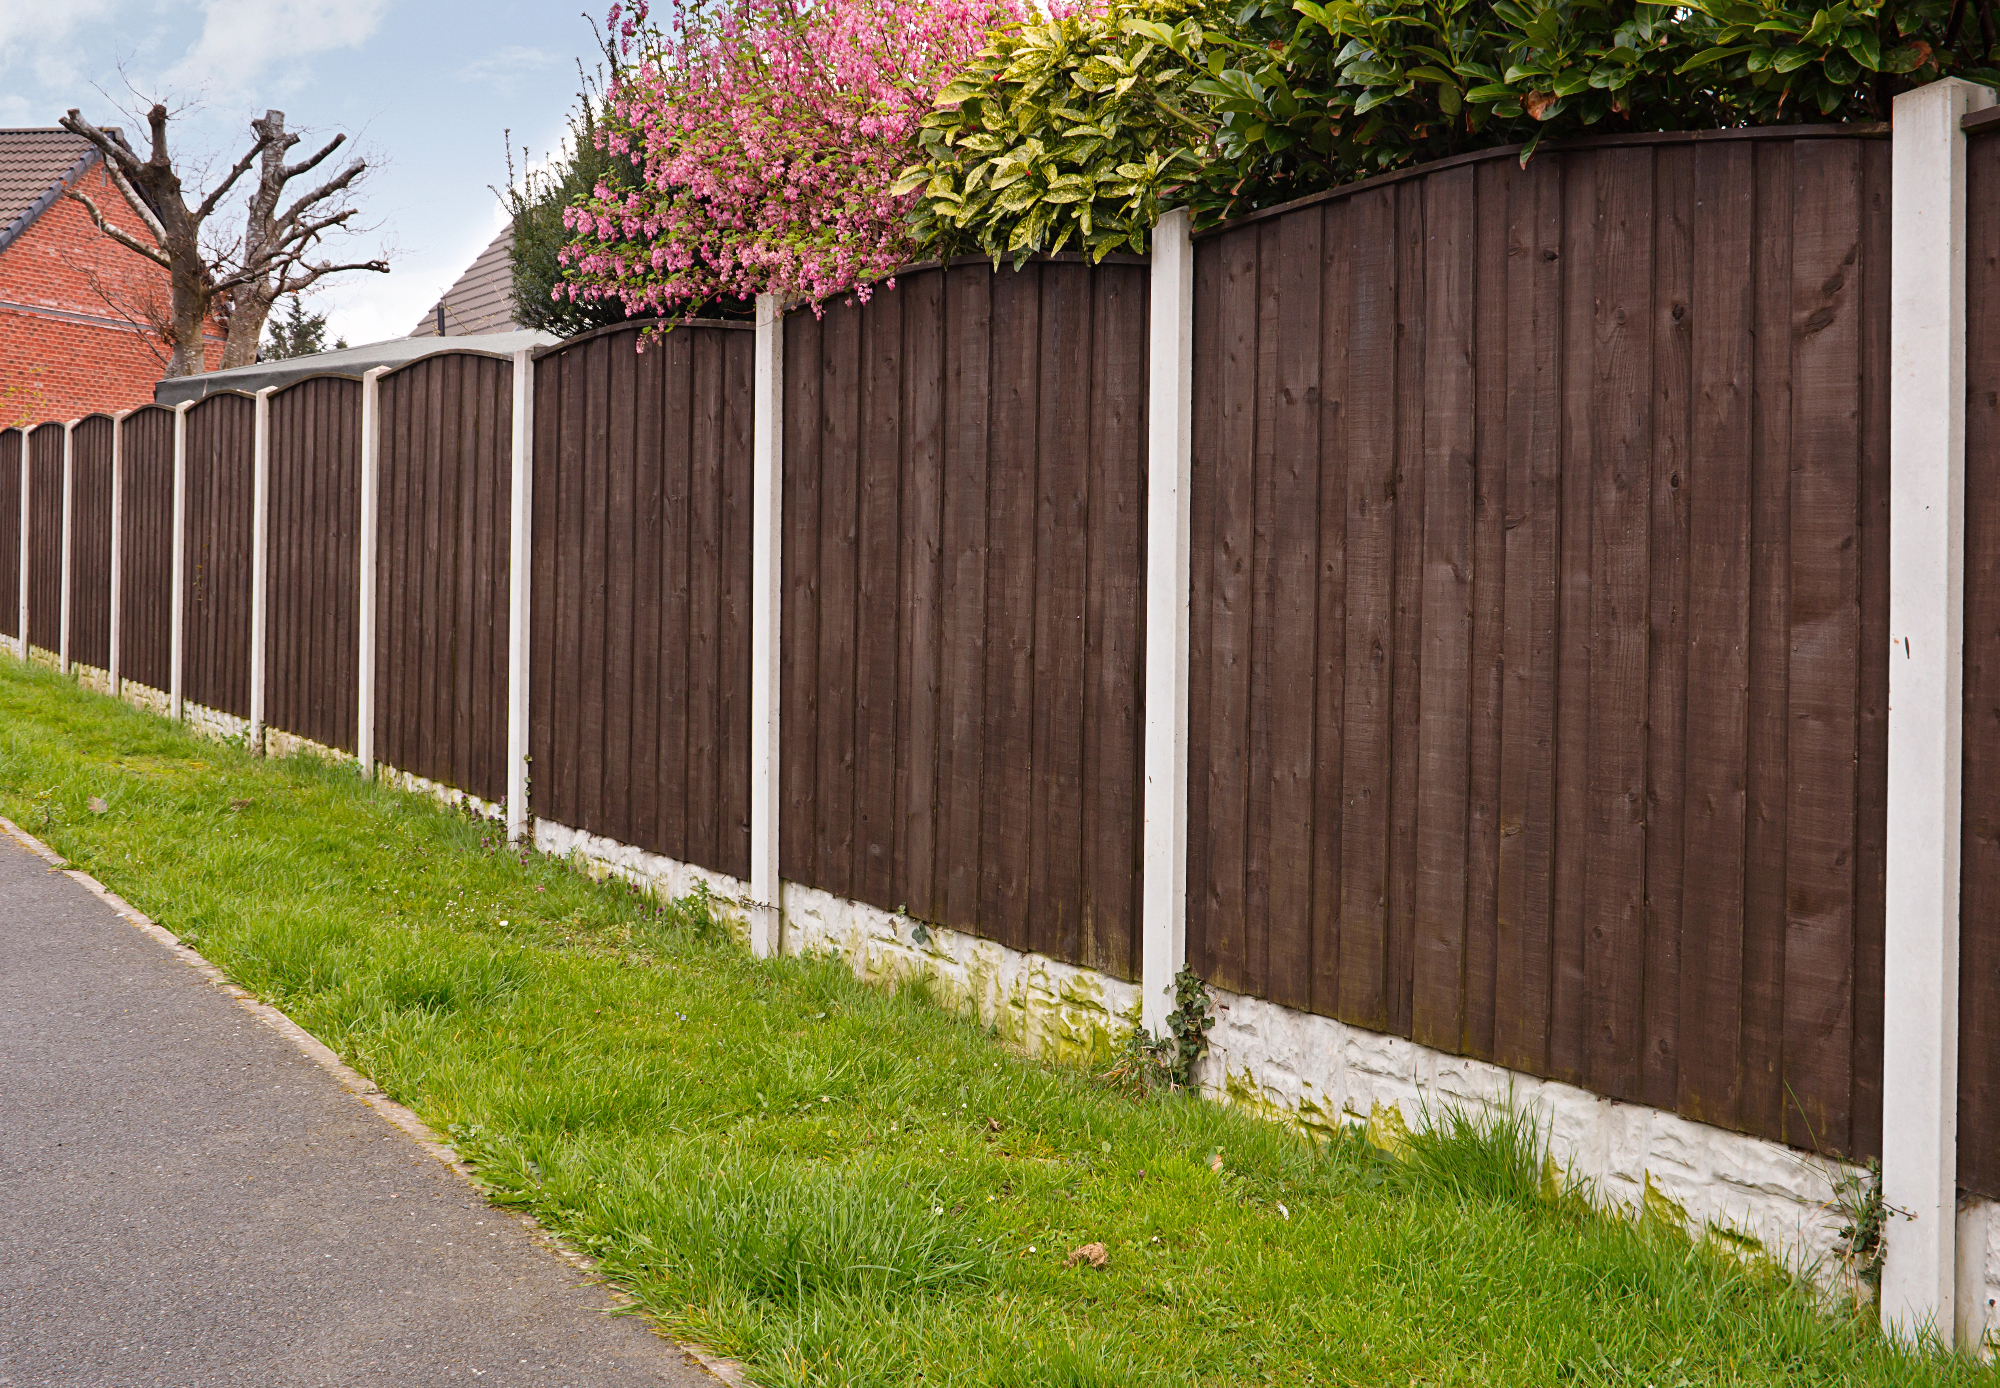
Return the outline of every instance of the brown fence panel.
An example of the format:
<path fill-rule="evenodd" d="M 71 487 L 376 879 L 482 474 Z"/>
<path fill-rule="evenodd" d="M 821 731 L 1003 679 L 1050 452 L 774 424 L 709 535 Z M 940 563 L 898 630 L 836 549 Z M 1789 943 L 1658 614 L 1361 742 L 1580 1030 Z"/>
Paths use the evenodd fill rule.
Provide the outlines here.
<path fill-rule="evenodd" d="M 62 550 L 64 427 L 51 421 L 35 427 L 29 435 L 30 496 L 28 506 L 29 540 L 29 609 L 28 626 L 29 644 L 54 654 L 60 643 Z"/>
<path fill-rule="evenodd" d="M 266 717 L 269 725 L 348 752 L 356 749 L 361 386 L 358 380 L 329 376 L 308 378 L 270 397 Z"/>
<path fill-rule="evenodd" d="M 1968 139 L 1967 243 L 1966 581 L 1964 635 L 1964 729 L 1958 1165 L 1960 1185 L 1988 1196 L 2000 1197 L 2000 132 L 1988 131 Z"/>
<path fill-rule="evenodd" d="M 738 877 L 749 875 L 749 608 L 754 335 L 746 325 L 683 324 L 638 352 L 638 328 L 612 329 L 565 344 L 537 360 L 533 554 L 535 683 L 531 701 L 532 804 L 536 815 Z"/>
<path fill-rule="evenodd" d="M 453 352 L 426 357 L 380 380 L 381 471 L 378 481 L 376 719 L 379 761 L 496 803 L 504 795 L 509 499 L 511 436 L 511 363 L 503 358 Z"/>
<path fill-rule="evenodd" d="M 16 640 L 19 636 L 19 583 L 21 472 L 26 434 L 18 429 L 10 428 L 0 432 L 0 635 Z"/>
<path fill-rule="evenodd" d="M 114 421 L 109 415 L 94 414 L 79 421 L 73 433 L 70 577 L 70 660 L 102 670 L 108 668 L 110 644 L 110 603 L 111 509 Z"/>
<path fill-rule="evenodd" d="M 1223 231 L 1197 247 L 1189 954 L 1216 984 L 1800 1146 L 1866 1156 L 1879 1150 L 1887 575 L 1887 141 L 1792 130 L 1752 138 L 1667 136 L 1543 149 L 1525 171 L 1505 151 L 1376 181 Z"/>
<path fill-rule="evenodd" d="M 1147 272 L 1142 264 L 1063 260 L 995 272 L 984 261 L 906 274 L 868 300 L 790 316 L 786 330 L 782 872 L 790 880 L 1128 978 L 1138 973 Z"/>
<path fill-rule="evenodd" d="M 120 662 L 120 677 L 165 693 L 171 681 L 173 470 L 173 411 L 157 406 L 145 406 L 128 415 L 122 424 L 120 443 Z"/>
<path fill-rule="evenodd" d="M 189 409 L 186 422 L 183 630 L 183 694 L 188 701 L 240 717 L 249 717 L 250 681 L 251 560 L 255 406 L 252 397 L 235 392 L 212 394 Z"/>

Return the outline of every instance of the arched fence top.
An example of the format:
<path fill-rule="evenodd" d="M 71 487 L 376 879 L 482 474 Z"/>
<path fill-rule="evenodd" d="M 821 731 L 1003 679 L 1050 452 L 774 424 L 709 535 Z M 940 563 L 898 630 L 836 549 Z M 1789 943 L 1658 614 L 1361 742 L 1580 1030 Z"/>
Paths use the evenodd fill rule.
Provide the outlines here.
<path fill-rule="evenodd" d="M 273 390 L 273 400 L 278 399 L 300 388 L 322 381 L 336 381 L 353 383 L 358 386 L 362 379 L 361 373 L 340 372 L 324 372 L 277 384 Z"/>
<path fill-rule="evenodd" d="M 189 412 L 191 417 L 200 412 L 207 406 L 216 402 L 235 399 L 254 404 L 256 396 L 254 392 L 233 388 L 213 391 L 190 403 Z"/>
<path fill-rule="evenodd" d="M 342 372 L 328 372 L 304 377 L 277 385 L 273 389 L 272 400 L 274 404 L 303 389 L 321 383 L 330 382 L 348 385 L 358 388 L 362 383 L 361 375 Z"/>
<path fill-rule="evenodd" d="M 1540 156 L 1609 149 L 1768 140 L 1889 139 L 1889 122 L 1854 122 L 1842 124 L 1761 126 L 1696 131 L 1634 132 L 1551 140 L 1538 147 Z M 1398 169 L 1259 210 L 1196 232 L 1194 240 L 1205 240 L 1294 211 L 1464 166 L 1519 157 L 1526 145 L 1518 143 L 1473 151 Z"/>
<path fill-rule="evenodd" d="M 546 357 L 557 355 L 597 339 L 628 332 L 642 332 L 656 328 L 704 328 L 754 332 L 754 323 L 748 320 L 694 317 L 653 317 L 608 324 L 533 350 L 532 359 L 538 362 Z"/>
<path fill-rule="evenodd" d="M 473 349 L 434 352 L 388 367 L 378 381 L 387 382 L 417 370 L 453 359 L 468 359 L 494 361 L 510 366 L 514 353 Z"/>

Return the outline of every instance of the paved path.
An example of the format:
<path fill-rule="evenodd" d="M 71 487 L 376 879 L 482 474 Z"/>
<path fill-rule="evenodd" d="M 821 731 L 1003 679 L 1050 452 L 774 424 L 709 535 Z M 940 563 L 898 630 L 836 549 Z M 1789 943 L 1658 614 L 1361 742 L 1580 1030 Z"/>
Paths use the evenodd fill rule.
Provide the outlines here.
<path fill-rule="evenodd" d="M 204 1388 L 208 1385 L 533 1385 L 538 1388 L 650 1385 L 715 1388 L 718 1382 L 634 1318 L 603 1316 L 610 1297 L 579 1275 L 280 1035 L 90 893 L 0 830 L 0 1385 Z"/>

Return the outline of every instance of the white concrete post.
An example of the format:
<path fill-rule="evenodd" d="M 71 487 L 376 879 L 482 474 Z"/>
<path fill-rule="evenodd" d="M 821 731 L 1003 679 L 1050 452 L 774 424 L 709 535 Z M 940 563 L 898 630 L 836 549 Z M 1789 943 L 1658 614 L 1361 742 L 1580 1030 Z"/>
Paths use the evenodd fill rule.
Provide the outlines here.
<path fill-rule="evenodd" d="M 781 703 L 782 527 L 784 387 L 784 305 L 776 295 L 762 294 L 756 299 L 753 413 L 750 741 L 750 901 L 748 905 L 751 949 L 757 958 L 770 957 L 782 952 L 782 890 L 780 876 Z"/>
<path fill-rule="evenodd" d="M 1893 1218 L 1887 1230 L 1880 1313 L 1886 1331 L 1906 1339 L 1954 1336 L 1963 667 L 1966 173 L 1962 115 L 1992 102 L 1992 92 L 1964 81 L 1946 79 L 1898 96 L 1893 105 L 1890 457 L 1890 680 L 1888 743 L 1883 1138 L 1883 1199 L 1910 1218 Z"/>
<path fill-rule="evenodd" d="M 170 640 L 170 717 L 177 721 L 182 719 L 184 710 L 183 679 L 185 635 L 184 611 L 186 551 L 186 420 L 192 402 L 183 402 L 175 407 L 172 519 L 172 554 Z"/>
<path fill-rule="evenodd" d="M 256 392 L 254 413 L 251 593 L 249 750 L 260 755 L 264 752 L 268 637 L 269 470 L 270 462 L 270 399 L 277 387 L 266 387 Z"/>
<path fill-rule="evenodd" d="M 1174 982 L 1186 959 L 1187 750 L 1188 746 L 1193 296 L 1193 249 L 1189 212 L 1180 208 L 1164 214 L 1155 229 L 1151 268 L 1148 474 L 1142 934 L 1142 1026 L 1155 1036 L 1163 1036 L 1174 1005 Z"/>
<path fill-rule="evenodd" d="M 122 427 L 132 411 L 120 411 L 113 416 L 111 494 L 109 641 L 107 680 L 112 697 L 122 695 L 121 637 L 122 633 L 122 542 L 123 536 Z"/>
<path fill-rule="evenodd" d="M 59 600 L 58 668 L 65 676 L 71 672 L 70 652 L 73 537 L 73 454 L 74 430 L 79 420 L 69 420 L 63 426 Z"/>
<path fill-rule="evenodd" d="M 375 688 L 377 603 L 376 580 L 378 522 L 380 405 L 378 383 L 388 368 L 376 367 L 364 373 L 362 380 L 357 619 L 357 759 L 362 777 L 371 779 L 374 774 Z"/>
<path fill-rule="evenodd" d="M 30 566 L 30 506 L 31 500 L 30 431 L 23 426 L 17 430 L 20 434 L 20 492 L 17 608 L 17 657 L 25 663 L 28 658 L 28 625 L 29 605 L 28 590 Z"/>
<path fill-rule="evenodd" d="M 533 351 L 515 352 L 512 365 L 512 437 L 509 550 L 509 613 L 507 759 L 505 782 L 507 829 L 510 842 L 531 837 L 532 826 L 529 808 L 531 603 L 534 369 Z"/>

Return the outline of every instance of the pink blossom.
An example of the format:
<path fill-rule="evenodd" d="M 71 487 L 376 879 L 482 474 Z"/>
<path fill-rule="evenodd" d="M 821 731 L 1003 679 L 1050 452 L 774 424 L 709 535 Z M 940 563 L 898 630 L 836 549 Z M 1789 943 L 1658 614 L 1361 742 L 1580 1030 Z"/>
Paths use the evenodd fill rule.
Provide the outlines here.
<path fill-rule="evenodd" d="M 888 192 L 903 169 L 916 161 L 916 132 L 939 91 L 984 47 L 994 26 L 1021 21 L 1022 0 L 724 0 L 720 9 L 677 7 L 668 27 L 641 32 L 641 61 L 619 73 L 609 90 L 600 143 L 636 164 L 640 187 L 618 191 L 604 185 L 564 217 L 574 239 L 562 254 L 570 279 L 556 291 L 577 300 L 618 299 L 634 316 L 672 315 L 716 298 L 768 292 L 817 303 L 884 277 L 917 254 L 907 215 L 917 195 Z M 626 11 L 614 7 L 606 28 L 631 32 L 647 18 L 643 0 Z"/>

